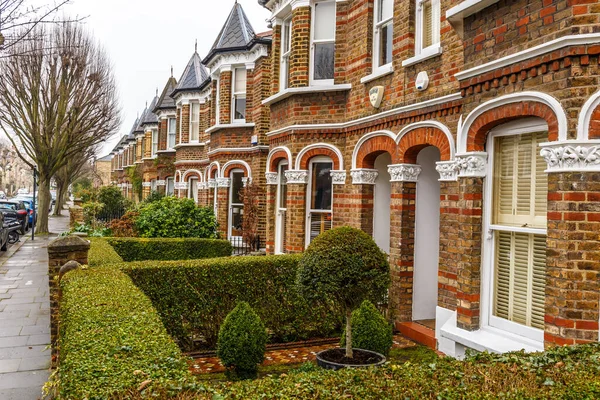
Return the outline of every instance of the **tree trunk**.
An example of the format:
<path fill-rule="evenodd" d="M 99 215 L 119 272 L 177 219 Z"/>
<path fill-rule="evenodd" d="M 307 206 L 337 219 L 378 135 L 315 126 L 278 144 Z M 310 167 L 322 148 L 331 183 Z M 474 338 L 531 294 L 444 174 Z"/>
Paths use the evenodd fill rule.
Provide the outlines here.
<path fill-rule="evenodd" d="M 57 185 L 56 200 L 55 206 L 53 214 L 55 216 L 61 216 L 62 208 L 63 210 L 64 200 L 65 184 L 61 182 L 57 181 Z"/>
<path fill-rule="evenodd" d="M 36 234 L 49 233 L 48 221 L 49 219 L 49 209 L 51 196 L 50 195 L 50 177 L 42 177 L 40 174 L 39 183 L 39 199 L 36 199 L 38 216 L 37 214 Z"/>
<path fill-rule="evenodd" d="M 353 358 L 352 340 L 351 321 L 352 312 L 348 307 L 346 310 L 346 357 L 351 358 Z"/>

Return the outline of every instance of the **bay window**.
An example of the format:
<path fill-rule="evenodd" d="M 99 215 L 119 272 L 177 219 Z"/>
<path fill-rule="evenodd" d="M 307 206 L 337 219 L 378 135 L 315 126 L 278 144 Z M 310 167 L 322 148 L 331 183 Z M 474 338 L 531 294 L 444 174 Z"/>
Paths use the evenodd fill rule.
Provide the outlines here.
<path fill-rule="evenodd" d="M 417 0 L 416 31 L 416 42 L 415 51 L 416 55 L 425 54 L 429 51 L 439 48 L 440 38 L 440 0 Z"/>
<path fill-rule="evenodd" d="M 196 102 L 190 103 L 190 135 L 189 142 L 199 142 L 199 122 L 200 104 Z"/>
<path fill-rule="evenodd" d="M 374 19 L 374 67 L 376 68 L 388 64 L 392 62 L 393 27 L 393 0 L 375 0 Z"/>
<path fill-rule="evenodd" d="M 320 1 L 313 4 L 311 38 L 312 59 L 311 66 L 311 81 L 315 84 L 333 84 L 334 75 L 335 53 L 336 8 L 335 1 Z"/>
<path fill-rule="evenodd" d="M 545 171 L 546 163 L 539 153 L 539 144 L 547 141 L 547 132 L 529 133 L 516 135 L 508 133 L 490 138 L 493 149 L 491 201 L 491 217 L 489 227 L 492 249 L 491 254 L 492 280 L 490 325 L 538 340 L 544 326 L 546 251 L 546 226 L 548 180 Z"/>
<path fill-rule="evenodd" d="M 240 68 L 235 68 L 234 70 L 232 94 L 232 120 L 235 122 L 244 122 L 246 115 L 246 88 L 247 72 L 245 66 Z"/>
<path fill-rule="evenodd" d="M 290 17 L 283 22 L 281 30 L 281 49 L 280 72 L 280 90 L 288 89 L 289 85 L 289 66 L 291 51 L 291 38 L 292 40 L 291 31 L 292 33 L 291 26 L 292 22 Z"/>
<path fill-rule="evenodd" d="M 333 168 L 333 164 L 330 159 L 326 158 L 317 157 L 309 163 L 309 176 L 307 218 L 306 241 L 306 247 L 315 238 L 320 234 L 332 228 L 332 210 L 333 188 L 331 173 Z"/>
<path fill-rule="evenodd" d="M 169 118 L 168 121 L 168 138 L 167 149 L 172 149 L 175 147 L 176 137 L 176 118 Z"/>

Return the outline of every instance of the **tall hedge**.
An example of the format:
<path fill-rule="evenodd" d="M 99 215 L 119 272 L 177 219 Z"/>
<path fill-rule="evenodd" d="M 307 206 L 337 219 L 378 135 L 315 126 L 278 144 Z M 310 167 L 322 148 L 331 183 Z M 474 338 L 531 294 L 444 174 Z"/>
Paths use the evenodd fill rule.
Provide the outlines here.
<path fill-rule="evenodd" d="M 88 255 L 88 264 L 93 267 L 96 267 L 107 264 L 121 263 L 123 260 L 115 250 L 108 242 L 105 238 L 99 238 L 91 237 L 87 239 L 90 241 L 90 249 Z"/>
<path fill-rule="evenodd" d="M 140 289 L 151 299 L 167 330 L 184 348 L 188 348 L 192 331 L 200 332 L 212 347 L 216 346 L 219 329 L 222 322 L 238 301 L 247 301 L 260 317 L 271 334 L 271 341 L 286 341 L 328 336 L 339 331 L 341 320 L 340 312 L 331 304 L 324 301 L 309 303 L 298 294 L 295 288 L 295 281 L 300 255 L 282 255 L 261 257 L 235 257 L 205 260 L 131 263 L 123 265 L 123 269 Z"/>
<path fill-rule="evenodd" d="M 158 238 L 154 239 L 146 238 L 108 238 L 107 241 L 122 258 L 125 261 L 166 260 L 176 260 L 201 259 L 231 256 L 232 252 L 232 245 L 228 240 L 192 238 L 179 239 L 167 238 Z"/>
<path fill-rule="evenodd" d="M 144 381 L 151 380 L 157 383 L 169 381 L 182 381 L 190 378 L 187 366 L 180 350 L 164 328 L 150 300 L 136 287 L 128 276 L 117 269 L 99 268 L 70 272 L 61 280 L 62 296 L 60 307 L 60 365 L 58 371 L 58 389 L 61 399 L 107 398 L 113 393 L 137 387 Z"/>

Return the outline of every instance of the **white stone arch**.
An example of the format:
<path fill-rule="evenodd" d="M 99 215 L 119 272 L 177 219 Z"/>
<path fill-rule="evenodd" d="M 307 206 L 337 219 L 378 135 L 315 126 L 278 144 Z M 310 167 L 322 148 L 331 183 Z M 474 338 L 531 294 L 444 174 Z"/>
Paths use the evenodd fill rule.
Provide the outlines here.
<path fill-rule="evenodd" d="M 467 152 L 468 135 L 470 128 L 476 119 L 484 113 L 490 110 L 509 104 L 527 101 L 538 102 L 546 105 L 551 108 L 556 116 L 558 123 L 558 141 L 563 141 L 567 140 L 567 133 L 568 127 L 566 114 L 563 107 L 557 99 L 552 96 L 545 93 L 530 91 L 525 91 L 506 95 L 490 100 L 478 106 L 467 116 L 458 133 L 458 143 L 457 154 L 463 154 Z"/>
<path fill-rule="evenodd" d="M 241 160 L 231 160 L 224 164 L 222 168 L 220 173 L 220 177 L 225 177 L 225 173 L 228 167 L 232 165 L 237 164 L 243 165 L 246 170 L 248 179 L 249 178 L 253 177 L 252 176 L 250 165 L 245 161 Z"/>
<path fill-rule="evenodd" d="M 579 116 L 578 124 L 577 129 L 577 140 L 584 141 L 589 140 L 589 130 L 591 122 L 591 118 L 596 108 L 600 106 L 600 90 L 591 96 L 584 104 L 581 109 Z"/>
<path fill-rule="evenodd" d="M 330 150 L 334 152 L 338 158 L 339 164 L 339 170 L 342 171 L 344 170 L 343 157 L 342 153 L 336 146 L 326 143 L 315 143 L 305 147 L 300 151 L 296 157 L 295 165 L 295 169 L 298 170 L 300 169 L 301 161 L 304 155 L 309 151 L 315 149 L 321 148 L 325 148 Z"/>
<path fill-rule="evenodd" d="M 431 120 L 427 120 L 429 121 L 424 121 L 413 123 L 403 128 L 398 134 L 396 139 L 396 143 L 399 144 L 404 135 L 416 129 L 421 128 L 436 128 L 443 132 L 447 138 L 450 146 L 450 160 L 454 160 L 456 152 L 456 146 L 454 138 L 449 128 L 445 125 L 437 121 Z"/>
<path fill-rule="evenodd" d="M 182 175 L 180 170 L 176 170 L 175 174 L 174 175 L 174 182 L 182 182 Z"/>
<path fill-rule="evenodd" d="M 213 166 L 216 166 L 216 170 L 217 172 L 215 178 L 217 178 L 221 177 L 221 170 L 220 163 L 217 161 L 212 161 L 208 166 L 206 170 L 207 176 L 206 175 L 206 180 L 207 182 L 209 178 L 210 180 L 209 174 Z"/>
<path fill-rule="evenodd" d="M 381 136 L 385 136 L 389 137 L 396 142 L 397 135 L 391 131 L 387 130 L 381 130 L 366 134 L 360 138 L 353 150 L 352 159 L 352 170 L 357 169 L 357 157 L 360 150 L 363 144 L 370 139 L 376 137 Z"/>
<path fill-rule="evenodd" d="M 271 171 L 270 164 L 271 164 L 272 156 L 277 152 L 281 150 L 283 150 L 287 155 L 288 165 L 291 166 L 292 164 L 292 156 L 291 152 L 288 147 L 284 146 L 280 146 L 272 149 L 269 153 L 267 158 L 266 173 L 275 172 L 277 171 Z"/>
<path fill-rule="evenodd" d="M 182 181 L 186 181 L 189 174 L 190 174 L 194 173 L 198 175 L 200 183 L 201 182 L 205 181 L 204 180 L 203 174 L 198 170 L 194 169 L 186 170 L 182 177 Z"/>

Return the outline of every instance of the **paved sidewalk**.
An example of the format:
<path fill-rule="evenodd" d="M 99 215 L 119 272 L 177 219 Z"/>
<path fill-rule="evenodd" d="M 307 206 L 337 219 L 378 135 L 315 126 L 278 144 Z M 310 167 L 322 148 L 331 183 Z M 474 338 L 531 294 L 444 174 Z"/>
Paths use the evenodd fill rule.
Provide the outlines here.
<path fill-rule="evenodd" d="M 49 375 L 51 352 L 48 346 L 50 342 L 50 325 L 47 244 L 58 235 L 36 237 L 34 242 L 29 236 L 21 238 L 22 245 L 14 254 L 0 257 L 0 400 L 33 400 L 41 398 L 41 390 Z M 66 216 L 50 218 L 50 232 L 59 233 L 68 230 L 69 218 L 66 210 Z"/>

